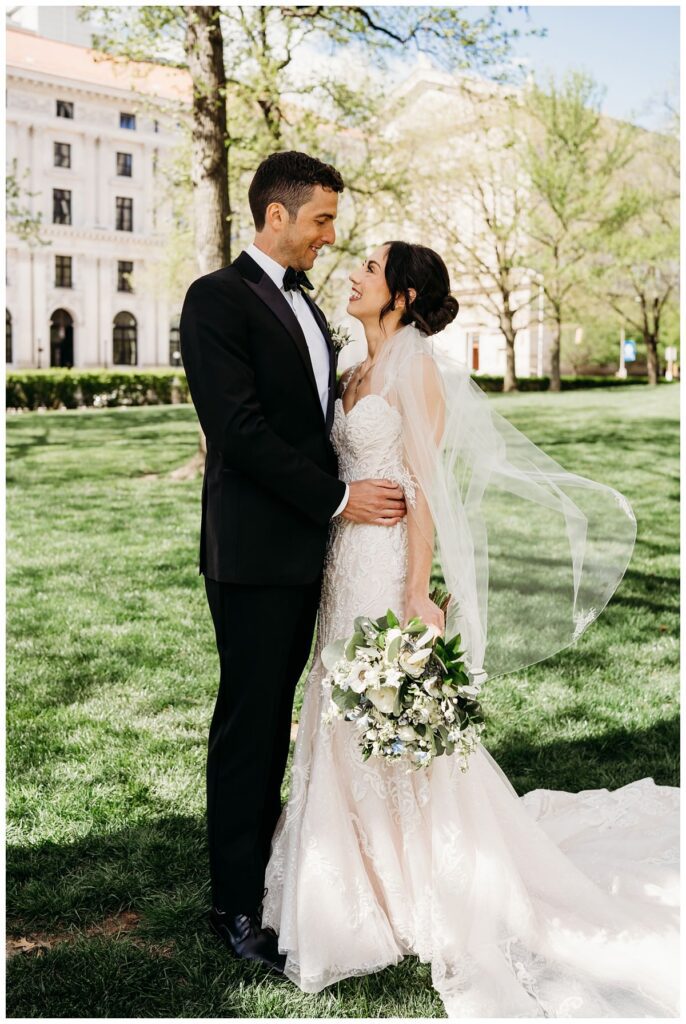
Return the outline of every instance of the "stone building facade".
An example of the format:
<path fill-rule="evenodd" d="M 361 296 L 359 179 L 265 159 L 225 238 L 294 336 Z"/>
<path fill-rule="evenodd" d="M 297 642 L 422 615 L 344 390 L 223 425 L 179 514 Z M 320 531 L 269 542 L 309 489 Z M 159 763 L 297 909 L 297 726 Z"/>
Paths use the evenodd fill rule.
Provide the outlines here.
<path fill-rule="evenodd" d="M 40 245 L 20 239 L 8 223 L 6 263 L 6 364 L 17 369 L 55 366 L 102 367 L 152 367 L 178 363 L 178 317 L 182 296 L 166 294 L 155 273 L 166 247 L 169 211 L 159 197 L 159 168 L 179 141 L 184 107 L 190 102 L 190 79 L 186 71 L 155 65 L 118 65 L 85 47 L 47 38 L 25 29 L 7 27 L 7 169 L 19 185 L 21 203 L 33 217 L 40 215 Z"/>

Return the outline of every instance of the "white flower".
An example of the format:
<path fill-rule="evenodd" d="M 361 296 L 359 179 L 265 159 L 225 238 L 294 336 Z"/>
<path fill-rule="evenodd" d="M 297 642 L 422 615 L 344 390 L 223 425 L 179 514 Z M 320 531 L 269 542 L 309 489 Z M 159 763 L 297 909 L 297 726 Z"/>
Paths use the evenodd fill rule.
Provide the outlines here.
<path fill-rule="evenodd" d="M 414 678 L 420 677 L 432 652 L 430 648 L 426 648 L 421 650 L 412 652 L 403 650 L 398 659 L 399 664 L 403 671 Z"/>
<path fill-rule="evenodd" d="M 388 686 L 382 686 L 377 689 L 370 690 L 367 695 L 368 698 L 377 709 L 383 713 L 388 714 L 392 712 L 395 705 L 397 693 L 396 688 Z"/>
<path fill-rule="evenodd" d="M 391 686 L 399 687 L 403 681 L 405 677 L 404 673 L 400 672 L 398 669 L 390 668 L 385 672 L 385 684 Z"/>
<path fill-rule="evenodd" d="M 397 734 L 400 739 L 406 742 L 410 742 L 417 739 L 417 734 L 413 727 L 409 725 L 403 725 L 398 728 Z"/>
<path fill-rule="evenodd" d="M 437 676 L 432 676 L 422 681 L 422 685 L 427 694 L 432 697 L 438 697 L 440 693 L 440 689 L 437 684 Z"/>
<path fill-rule="evenodd" d="M 354 663 L 346 679 L 346 685 L 344 688 L 350 688 L 356 693 L 361 694 L 365 689 L 367 684 L 365 678 L 367 674 L 364 667 Z"/>
<path fill-rule="evenodd" d="M 366 668 L 363 674 L 364 684 L 364 688 L 378 689 L 382 682 L 382 677 L 380 669 L 375 667 L 370 668 Z"/>
<path fill-rule="evenodd" d="M 467 685 L 458 687 L 458 692 L 463 695 L 471 697 L 477 697 L 480 691 L 480 686 L 475 684 Z"/>
<path fill-rule="evenodd" d="M 426 632 L 419 637 L 416 642 L 417 647 L 422 648 L 428 645 L 432 645 L 434 640 L 441 635 L 441 630 L 434 625 L 428 625 Z"/>
<path fill-rule="evenodd" d="M 392 627 L 387 630 L 385 634 L 384 645 L 387 650 L 393 641 L 398 638 L 403 636 L 402 630 L 397 627 Z"/>

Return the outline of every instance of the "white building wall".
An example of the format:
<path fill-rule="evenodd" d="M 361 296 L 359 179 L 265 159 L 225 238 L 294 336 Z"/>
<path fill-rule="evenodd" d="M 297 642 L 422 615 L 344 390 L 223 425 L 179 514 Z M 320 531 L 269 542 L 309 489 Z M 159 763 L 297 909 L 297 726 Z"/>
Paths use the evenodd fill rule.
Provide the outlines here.
<path fill-rule="evenodd" d="M 7 67 L 7 172 L 16 171 L 22 190 L 21 204 L 42 217 L 41 236 L 49 245 L 31 245 L 8 233 L 6 306 L 12 316 L 12 367 L 19 369 L 50 366 L 50 321 L 55 310 L 64 309 L 74 318 L 74 366 L 88 368 L 113 366 L 113 318 L 120 311 L 130 312 L 137 320 L 137 365 L 141 367 L 169 366 L 169 327 L 172 317 L 179 314 L 182 297 L 150 294 L 147 283 L 156 276 L 146 272 L 162 259 L 166 244 L 163 220 L 155 227 L 153 209 L 160 188 L 152 166 L 156 154 L 159 163 L 180 142 L 181 132 L 173 118 L 157 113 L 131 91 L 69 80 L 66 66 L 64 79 L 33 69 Z M 72 225 L 53 224 L 53 187 L 71 190 Z M 130 197 L 133 201 L 133 232 L 117 231 L 115 197 Z M 117 261 L 133 261 L 134 294 L 117 291 Z M 72 257 L 72 288 L 58 287 L 55 282 L 56 255 Z M 54 142 L 71 145 L 71 168 L 54 167 Z M 131 153 L 134 171 L 130 178 L 116 175 L 116 152 Z M 74 103 L 74 119 L 56 117 L 57 98 Z M 136 113 L 136 130 L 119 128 L 119 112 Z M 136 286 L 136 281 L 146 281 L 146 289 Z"/>

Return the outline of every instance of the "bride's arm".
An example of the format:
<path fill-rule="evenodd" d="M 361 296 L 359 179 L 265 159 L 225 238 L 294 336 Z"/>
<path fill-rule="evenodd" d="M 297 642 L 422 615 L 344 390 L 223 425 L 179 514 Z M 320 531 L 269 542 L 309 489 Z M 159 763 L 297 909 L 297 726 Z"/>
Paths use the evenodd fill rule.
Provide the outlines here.
<path fill-rule="evenodd" d="M 428 625 L 434 625 L 443 631 L 445 627 L 444 613 L 429 597 L 430 581 L 434 544 L 434 524 L 425 494 L 417 482 L 413 503 L 408 501 L 407 527 L 408 559 L 405 592 L 405 621 L 417 616 Z M 409 468 L 415 480 L 420 476 L 419 467 L 427 468 L 427 463 L 435 454 L 444 430 L 444 401 L 438 372 L 431 358 L 423 355 L 420 368 L 416 366 L 412 378 L 414 392 L 410 410 L 405 409 L 405 414 L 411 416 L 412 424 L 405 423 L 405 450 Z"/>

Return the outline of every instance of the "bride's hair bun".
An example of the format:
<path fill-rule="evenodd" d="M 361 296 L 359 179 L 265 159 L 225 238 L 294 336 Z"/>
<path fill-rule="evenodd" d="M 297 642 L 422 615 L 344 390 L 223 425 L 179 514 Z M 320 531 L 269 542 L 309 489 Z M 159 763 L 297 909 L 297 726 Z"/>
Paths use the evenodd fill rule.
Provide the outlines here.
<path fill-rule="evenodd" d="M 448 294 L 444 298 L 441 306 L 436 309 L 427 312 L 425 316 L 426 323 L 431 329 L 428 333 L 433 334 L 438 333 L 450 324 L 456 318 L 459 308 L 459 304 L 456 298 L 452 294 Z"/>
<path fill-rule="evenodd" d="M 388 248 L 385 269 L 386 281 L 392 298 L 381 311 L 380 320 L 395 307 L 395 301 L 398 295 L 402 295 L 406 306 L 401 319 L 402 324 L 415 323 L 419 330 L 428 335 L 435 334 L 447 327 L 455 318 L 459 309 L 459 302 L 450 292 L 450 282 L 447 268 L 441 257 L 433 250 L 422 245 L 396 241 L 384 243 Z M 412 289 L 416 294 L 413 300 L 410 293 Z"/>

